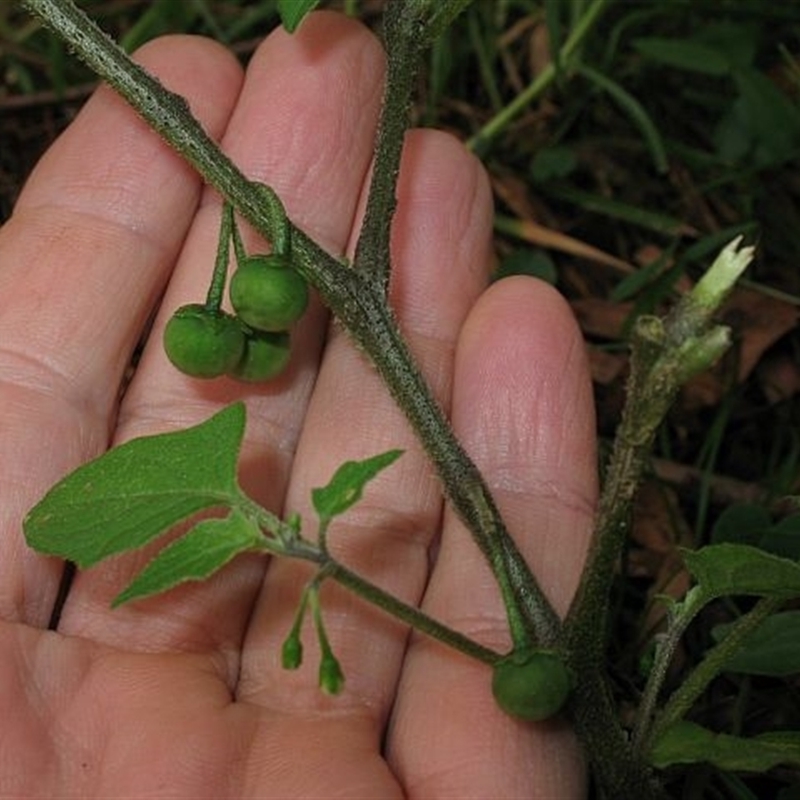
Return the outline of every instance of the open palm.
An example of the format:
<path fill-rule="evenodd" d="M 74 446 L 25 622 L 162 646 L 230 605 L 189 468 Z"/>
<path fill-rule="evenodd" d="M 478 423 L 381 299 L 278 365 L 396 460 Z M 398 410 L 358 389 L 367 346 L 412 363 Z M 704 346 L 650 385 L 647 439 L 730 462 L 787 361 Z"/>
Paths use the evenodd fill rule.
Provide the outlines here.
<path fill-rule="evenodd" d="M 325 585 L 322 596 L 328 634 L 348 679 L 342 694 L 331 699 L 317 689 L 311 636 L 305 666 L 289 674 L 280 668 L 280 650 L 309 570 L 304 564 L 245 555 L 209 580 L 112 611 L 108 603 L 142 565 L 142 556 L 127 555 L 76 576 L 55 632 L 47 629 L 63 566 L 25 548 L 21 519 L 50 485 L 76 466 L 129 438 L 195 424 L 236 398 L 246 400 L 249 417 L 240 480 L 253 497 L 275 512 L 307 512 L 311 487 L 325 484 L 339 463 L 399 446 L 407 452 L 330 534 L 339 558 L 380 585 L 492 647 L 509 646 L 502 607 L 488 570 L 460 523 L 442 503 L 437 478 L 376 374 L 319 305 L 313 305 L 294 334 L 292 364 L 282 378 L 264 386 L 187 379 L 169 364 L 159 343 L 165 321 L 178 305 L 203 299 L 213 262 L 221 201 L 111 91 L 101 88 L 35 170 L 0 240 L 0 797 L 565 798 L 582 795 L 584 780 L 577 744 L 563 723 L 519 724 L 494 706 L 487 667 L 420 637 L 338 587 Z M 416 131 L 406 141 L 393 241 L 392 303 L 413 351 L 463 442 L 487 477 L 506 519 L 556 607 L 564 611 L 575 588 L 595 503 L 592 403 L 582 343 L 565 303 L 550 289 L 532 280 L 508 279 L 485 291 L 490 260 L 491 199 L 480 164 L 444 133 Z M 186 96 L 195 114 L 248 176 L 274 186 L 294 222 L 333 253 L 349 252 L 358 229 L 382 88 L 383 56 L 378 42 L 362 26 L 331 13 L 312 14 L 295 37 L 275 32 L 257 51 L 245 74 L 223 48 L 206 40 L 173 36 L 148 45 L 136 56 L 167 85 Z M 127 374 L 133 353 L 153 323 L 132 377 Z"/>

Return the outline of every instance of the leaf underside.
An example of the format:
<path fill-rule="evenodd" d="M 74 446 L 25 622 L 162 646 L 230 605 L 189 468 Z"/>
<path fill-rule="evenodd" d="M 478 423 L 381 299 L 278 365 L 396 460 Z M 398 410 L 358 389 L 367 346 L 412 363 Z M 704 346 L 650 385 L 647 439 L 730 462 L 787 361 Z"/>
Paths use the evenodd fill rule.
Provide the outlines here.
<path fill-rule="evenodd" d="M 223 519 L 209 519 L 201 521 L 180 538 L 165 548 L 141 571 L 127 588 L 114 599 L 112 606 L 116 607 L 131 600 L 146 597 L 169 589 L 185 581 L 199 581 L 207 578 L 241 553 L 258 549 L 263 539 L 258 527 L 238 511 L 234 511 Z"/>

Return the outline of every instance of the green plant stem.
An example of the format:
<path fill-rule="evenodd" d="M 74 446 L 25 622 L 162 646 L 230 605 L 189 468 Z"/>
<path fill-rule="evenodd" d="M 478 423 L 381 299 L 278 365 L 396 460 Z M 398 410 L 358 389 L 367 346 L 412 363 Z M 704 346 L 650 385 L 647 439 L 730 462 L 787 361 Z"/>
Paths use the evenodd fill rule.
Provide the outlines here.
<path fill-rule="evenodd" d="M 567 637 L 572 658 L 579 662 L 579 670 L 596 669 L 602 664 L 609 621 L 609 598 L 616 565 L 624 546 L 633 499 L 642 477 L 656 432 L 679 387 L 672 369 L 657 369 L 663 349 L 665 335 L 661 322 L 652 318 L 640 318 L 634 329 L 627 400 L 620 425 L 617 432 L 600 502 L 597 525 L 587 561 L 587 567 L 567 618 Z"/>
<path fill-rule="evenodd" d="M 369 582 L 331 557 L 323 566 L 326 577 L 334 580 L 380 608 L 387 613 L 411 626 L 417 631 L 430 637 L 472 658 L 492 666 L 503 658 L 502 654 L 481 645 L 472 639 L 439 622 L 413 606 L 408 605 L 382 589 Z"/>
<path fill-rule="evenodd" d="M 696 587 L 673 614 L 668 628 L 658 642 L 652 667 L 638 709 L 632 739 L 634 749 L 641 752 L 643 743 L 649 734 L 650 726 L 661 688 L 666 677 L 669 665 L 680 641 L 689 625 L 709 599 L 705 594 Z"/>
<path fill-rule="evenodd" d="M 208 291 L 205 305 L 208 310 L 219 313 L 223 301 L 230 251 L 231 236 L 235 228 L 232 206 L 226 202 L 223 207 L 217 251 L 212 279 Z"/>
<path fill-rule="evenodd" d="M 377 134 L 371 181 L 365 214 L 354 257 L 354 267 L 373 281 L 386 294 L 388 290 L 390 270 L 390 242 L 391 226 L 396 206 L 395 192 L 399 171 L 405 132 L 407 128 L 413 92 L 418 74 L 422 48 L 419 32 L 422 21 L 413 14 L 413 4 L 407 0 L 394 0 L 387 5 L 384 21 L 385 48 L 387 56 L 387 76 L 384 96 Z"/>
<path fill-rule="evenodd" d="M 575 673 L 575 661 L 567 659 L 578 679 L 567 712 L 579 739 L 584 743 L 586 755 L 592 766 L 592 772 L 600 789 L 599 797 L 609 800 L 669 800 L 669 796 L 662 787 L 652 767 L 632 749 L 626 733 L 620 725 L 614 701 L 602 672 L 595 667 L 583 674 Z"/>
<path fill-rule="evenodd" d="M 631 362 L 626 403 L 616 436 L 600 503 L 598 520 L 580 586 L 569 611 L 565 625 L 567 648 L 579 671 L 596 669 L 602 664 L 608 627 L 609 598 L 616 564 L 623 550 L 633 498 L 642 476 L 655 435 L 681 385 L 691 377 L 710 366 L 729 346 L 729 330 L 711 323 L 714 314 L 752 258 L 752 248 L 739 248 L 741 239 L 736 239 L 724 248 L 692 291 L 683 297 L 665 321 L 648 315 L 639 317 L 633 329 Z"/>
<path fill-rule="evenodd" d="M 232 228 L 231 232 L 234 249 L 234 253 L 237 265 L 237 267 L 243 264 L 247 256 L 247 254 L 241 234 L 235 220 L 235 213 L 231 205 Z M 226 200 L 226 206 L 230 206 L 230 205 Z"/>
<path fill-rule="evenodd" d="M 646 753 L 671 726 L 680 721 L 706 689 L 712 680 L 717 677 L 731 657 L 738 651 L 744 641 L 765 619 L 779 610 L 787 602 L 785 597 L 766 597 L 759 600 L 749 612 L 739 619 L 722 641 L 709 651 L 701 661 L 675 691 L 655 721 L 648 735 L 642 744 L 642 750 Z"/>
<path fill-rule="evenodd" d="M 618 793 L 623 790 L 618 778 L 630 770 L 630 780 L 646 782 L 649 768 L 642 754 L 631 746 L 610 706 L 610 692 L 606 683 L 604 662 L 607 634 L 610 627 L 610 596 L 617 563 L 623 551 L 633 499 L 640 482 L 655 435 L 681 385 L 698 372 L 708 368 L 729 346 L 729 330 L 712 322 L 713 315 L 753 256 L 751 247 L 739 249 L 740 239 L 727 245 L 692 291 L 685 295 L 665 320 L 647 316 L 639 317 L 634 325 L 628 394 L 606 476 L 594 536 L 579 587 L 564 625 L 563 653 L 576 678 L 573 718 L 580 737 L 591 744 L 590 758 L 605 790 L 611 797 L 637 796 Z M 660 684 L 654 682 L 649 690 L 657 694 Z"/>
<path fill-rule="evenodd" d="M 506 529 L 483 478 L 461 446 L 413 360 L 381 293 L 364 284 L 357 273 L 334 261 L 330 269 L 309 277 L 356 341 L 368 353 L 390 391 L 412 424 L 441 477 L 445 492 L 457 512 L 472 533 L 477 544 L 488 560 L 500 587 L 508 614 L 512 637 L 516 646 L 527 646 L 535 639 L 546 645 L 554 642 L 559 630 L 559 622 Z M 293 235 L 293 250 L 302 265 L 317 261 L 317 246 L 300 232 Z"/>
<path fill-rule="evenodd" d="M 572 708 L 573 725 L 582 741 L 592 743 L 588 755 L 606 796 L 615 800 L 663 797 L 650 767 L 633 750 L 619 720 L 605 675 L 605 649 L 609 622 L 610 592 L 616 564 L 626 539 L 631 505 L 643 471 L 655 431 L 655 426 L 639 440 L 632 437 L 639 415 L 629 412 L 627 420 L 623 417 L 608 472 L 589 560 L 591 567 L 584 574 L 577 595 L 564 626 L 566 660 L 576 678 Z"/>
<path fill-rule="evenodd" d="M 418 10 L 422 12 L 421 16 L 425 19 L 425 29 L 422 38 L 425 44 L 429 44 L 444 33 L 446 29 L 460 13 L 474 1 L 472 0 L 410 0 Z"/>
<path fill-rule="evenodd" d="M 680 340 L 672 343 L 662 321 L 651 317 L 640 317 L 634 328 L 627 399 L 606 475 L 595 532 L 580 585 L 564 625 L 564 645 L 565 659 L 576 677 L 573 719 L 576 730 L 583 741 L 592 743 L 589 757 L 607 796 L 618 798 L 660 797 L 660 791 L 649 766 L 641 755 L 634 750 L 615 712 L 605 674 L 605 648 L 610 625 L 611 591 L 616 566 L 624 547 L 633 500 L 641 480 L 656 433 L 679 388 L 682 378 Z"/>
<path fill-rule="evenodd" d="M 262 544 L 263 550 L 273 555 L 301 559 L 317 565 L 318 573 L 314 580 L 317 584 L 326 579 L 332 579 L 416 630 L 482 662 L 492 665 L 501 659 L 503 655 L 480 644 L 429 616 L 416 607 L 405 603 L 351 570 L 330 555 L 324 543 L 314 543 L 300 536 L 298 527 L 281 520 L 242 492 L 236 506 L 245 516 L 253 519 L 258 526 L 267 533 Z M 297 628 L 301 623 L 296 621 Z"/>
<path fill-rule="evenodd" d="M 446 494 L 490 563 L 503 597 L 515 646 L 527 646 L 536 641 L 547 646 L 556 639 L 560 626 L 557 617 L 509 535 L 482 476 L 462 448 L 412 358 L 387 305 L 383 291 L 375 289 L 375 284 L 329 255 L 281 215 L 280 201 L 268 187 L 249 181 L 205 133 L 183 98 L 169 91 L 134 62 L 83 13 L 69 0 L 23 0 L 24 4 L 48 24 L 166 140 L 262 234 L 284 248 L 290 235 L 295 268 L 316 288 L 361 348 L 371 357 L 392 394 L 409 419 L 437 469 Z"/>
<path fill-rule="evenodd" d="M 668 171 L 669 167 L 665 146 L 659 131 L 640 102 L 619 84 L 598 71 L 586 65 L 581 64 L 576 67 L 577 73 L 592 83 L 599 89 L 609 94 L 615 101 L 629 116 L 639 129 L 649 149 L 655 170 L 660 174 L 664 174 Z"/>
<path fill-rule="evenodd" d="M 523 91 L 510 103 L 494 116 L 468 141 L 467 146 L 479 155 L 485 153 L 493 140 L 507 127 L 509 123 L 550 87 L 559 73 L 556 64 L 567 71 L 570 67 L 570 60 L 597 22 L 611 0 L 594 0 L 579 19 L 559 51 L 556 59 L 552 59 Z"/>

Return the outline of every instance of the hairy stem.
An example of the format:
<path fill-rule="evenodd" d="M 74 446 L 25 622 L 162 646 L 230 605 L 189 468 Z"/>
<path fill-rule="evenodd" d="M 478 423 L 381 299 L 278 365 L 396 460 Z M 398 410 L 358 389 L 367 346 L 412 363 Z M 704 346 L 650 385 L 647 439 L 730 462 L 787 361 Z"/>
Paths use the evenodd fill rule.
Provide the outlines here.
<path fill-rule="evenodd" d="M 658 642 L 652 667 L 637 712 L 637 716 L 632 738 L 633 746 L 637 751 L 642 751 L 642 744 L 648 736 L 653 716 L 661 689 L 666 678 L 669 665 L 681 639 L 692 621 L 708 599 L 703 593 L 695 590 L 675 613 L 667 629 Z"/>
<path fill-rule="evenodd" d="M 583 743 L 600 791 L 599 796 L 605 800 L 668 800 L 668 796 L 659 781 L 652 767 L 632 749 L 626 733 L 619 723 L 615 705 L 607 683 L 602 672 L 596 665 L 581 673 L 576 672 L 580 661 L 567 659 L 577 679 L 568 713 L 578 736 Z"/>
<path fill-rule="evenodd" d="M 283 521 L 242 493 L 238 502 L 238 507 L 244 515 L 252 518 L 266 534 L 262 543 L 263 550 L 273 555 L 305 560 L 317 565 L 318 571 L 314 580 L 318 583 L 326 579 L 332 579 L 395 618 L 407 624 L 416 630 L 477 660 L 492 665 L 502 658 L 501 654 L 482 645 L 429 616 L 419 609 L 400 600 L 353 571 L 331 556 L 322 540 L 316 544 L 301 536 L 298 525 Z M 299 630 L 301 619 L 294 621 Z"/>
<path fill-rule="evenodd" d="M 223 208 L 222 219 L 213 275 L 208 291 L 205 305 L 207 309 L 216 312 L 220 311 L 223 299 L 229 260 L 231 235 L 234 227 L 233 208 L 226 202 Z"/>
<path fill-rule="evenodd" d="M 712 681 L 719 674 L 730 659 L 740 648 L 745 639 L 768 617 L 780 609 L 787 600 L 781 597 L 766 597 L 759 600 L 749 612 L 739 619 L 724 639 L 709 651 L 673 694 L 662 711 L 658 716 L 643 744 L 643 749 L 646 753 L 668 729 L 683 717 Z"/>
<path fill-rule="evenodd" d="M 463 519 L 493 570 L 505 602 L 515 646 L 525 646 L 531 643 L 531 636 L 543 644 L 551 644 L 559 633 L 559 621 L 506 529 L 488 488 L 480 473 L 460 444 L 412 358 L 381 292 L 366 284 L 359 274 L 334 261 L 329 268 L 316 274 L 313 279 L 318 290 L 353 337 L 371 358 L 391 393 L 412 424 L 441 478 L 445 492 L 459 516 Z M 293 252 L 306 264 L 314 264 L 318 258 L 318 246 L 300 232 L 293 234 Z"/>
<path fill-rule="evenodd" d="M 396 204 L 395 192 L 399 171 L 405 132 L 407 128 L 412 96 L 420 62 L 422 43 L 418 32 L 423 21 L 407 11 L 413 7 L 407 0 L 394 0 L 388 4 L 384 20 L 384 34 L 387 59 L 387 78 L 376 140 L 372 177 L 364 220 L 358 239 L 354 260 L 354 267 L 368 277 L 386 294 L 390 276 L 390 242 L 391 226 Z"/>
<path fill-rule="evenodd" d="M 331 559 L 324 564 L 325 576 L 334 580 L 380 608 L 387 613 L 411 626 L 417 631 L 490 666 L 496 664 L 503 655 L 481 645 L 472 639 L 439 622 L 413 606 L 407 604 L 353 572 L 337 561 Z"/>

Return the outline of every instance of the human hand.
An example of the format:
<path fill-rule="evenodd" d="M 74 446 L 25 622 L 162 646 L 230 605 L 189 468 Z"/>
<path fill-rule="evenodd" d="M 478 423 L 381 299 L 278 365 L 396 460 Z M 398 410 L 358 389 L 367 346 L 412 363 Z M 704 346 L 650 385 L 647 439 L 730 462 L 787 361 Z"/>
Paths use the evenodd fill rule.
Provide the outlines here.
<path fill-rule="evenodd" d="M 244 398 L 250 412 L 240 479 L 252 497 L 274 511 L 307 512 L 311 487 L 325 484 L 339 463 L 399 446 L 407 451 L 392 469 L 371 483 L 366 497 L 331 533 L 331 545 L 344 562 L 388 590 L 477 639 L 501 650 L 509 646 L 504 611 L 488 569 L 459 521 L 442 503 L 438 481 L 409 428 L 367 361 L 316 305 L 293 333 L 292 365 L 281 379 L 257 388 L 229 381 L 197 382 L 178 373 L 163 355 L 160 332 L 175 307 L 204 298 L 216 247 L 220 199 L 109 90 L 101 89 L 37 167 L 0 237 L 0 713 L 0 797 L 569 798 L 584 792 L 583 768 L 575 740 L 564 723 L 526 724 L 505 716 L 494 704 L 487 667 L 416 635 L 337 586 L 325 585 L 322 596 L 327 631 L 348 680 L 335 699 L 319 692 L 314 667 L 285 673 L 279 655 L 309 568 L 296 562 L 241 556 L 209 581 L 111 611 L 108 603 L 142 565 L 142 555 L 126 555 L 76 576 L 55 632 L 46 630 L 62 566 L 27 549 L 20 529 L 24 513 L 67 471 L 132 437 L 195 424 L 234 399 Z M 392 303 L 415 356 L 492 489 L 512 532 L 555 606 L 563 613 L 576 586 L 596 498 L 592 399 L 581 339 L 565 303 L 548 287 L 529 279 L 507 279 L 485 291 L 490 261 L 491 199 L 483 169 L 454 139 L 434 131 L 415 132 L 406 141 L 393 239 Z M 275 187 L 293 221 L 334 254 L 352 249 L 359 223 L 381 90 L 384 57 L 376 40 L 360 24 L 321 12 L 308 18 L 294 38 L 277 31 L 256 53 L 245 76 L 228 52 L 210 41 L 176 36 L 145 46 L 137 58 L 170 88 L 186 96 L 194 112 L 247 176 Z M 129 385 L 125 370 L 154 310 L 153 327 Z"/>

